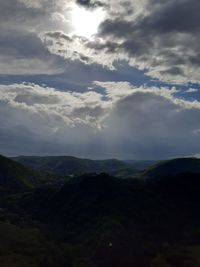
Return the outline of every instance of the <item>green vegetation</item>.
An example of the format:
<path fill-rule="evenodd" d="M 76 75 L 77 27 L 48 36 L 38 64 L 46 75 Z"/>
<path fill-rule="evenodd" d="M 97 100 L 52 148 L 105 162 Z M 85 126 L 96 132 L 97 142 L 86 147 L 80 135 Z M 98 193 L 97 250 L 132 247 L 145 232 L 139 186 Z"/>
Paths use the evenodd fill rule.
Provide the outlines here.
<path fill-rule="evenodd" d="M 71 177 L 69 177 L 65 175 L 61 176 L 57 176 L 47 173 L 40 172 L 29 168 L 17 162 L 2 156 L 0 156 L 0 190 L 3 194 L 4 190 L 6 193 L 11 192 L 9 193 L 19 192 L 21 191 L 33 189 L 33 188 L 38 187 L 49 185 L 60 185 L 67 181 Z"/>
<path fill-rule="evenodd" d="M 2 189 L 6 189 L 9 191 L 14 191 L 27 189 L 33 187 L 33 183 L 35 182 L 36 178 L 36 177 L 35 173 L 31 172 L 31 171 L 20 164 L 2 156 L 0 156 L 0 184 Z"/>
<path fill-rule="evenodd" d="M 57 267 L 111 267 L 200 267 L 200 182 L 198 166 L 198 160 L 189 159 L 168 161 L 157 165 L 150 170 L 157 174 L 148 179 L 119 179 L 105 173 L 95 174 L 86 174 L 72 178 L 65 182 L 59 178 L 56 182 L 56 177 L 48 183 L 34 183 L 35 172 L 1 156 L 0 174 L 1 172 L 0 186 L 5 193 L 0 195 L 0 267 L 7 267 Z M 19 190 L 8 190 L 8 184 L 12 188 L 19 183 L 23 185 Z M 162 175 L 160 168 L 167 170 Z M 40 173 L 41 177 L 48 178 Z M 180 165 L 184 163 L 182 170 Z M 123 177 L 123 170 L 120 175 Z"/>
<path fill-rule="evenodd" d="M 115 159 L 105 160 L 98 160 L 82 159 L 74 157 L 67 156 L 51 157 L 35 157 L 19 156 L 21 157 L 12 158 L 16 161 L 26 166 L 36 170 L 58 175 L 66 175 L 90 173 L 96 173 L 105 172 L 112 173 L 112 172 L 120 169 L 127 168 L 127 164 L 121 161 Z"/>

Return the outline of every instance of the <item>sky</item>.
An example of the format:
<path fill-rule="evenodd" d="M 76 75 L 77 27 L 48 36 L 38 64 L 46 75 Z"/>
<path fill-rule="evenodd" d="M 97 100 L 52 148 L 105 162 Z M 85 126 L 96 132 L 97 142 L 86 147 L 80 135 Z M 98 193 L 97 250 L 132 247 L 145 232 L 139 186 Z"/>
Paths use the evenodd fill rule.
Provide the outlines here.
<path fill-rule="evenodd" d="M 0 0 L 0 153 L 8 156 L 23 155 L 70 155 L 97 159 L 108 158 L 131 159 L 164 159 L 176 157 L 199 155 L 200 151 L 200 20 L 199 12 L 200 8 L 199 0 L 72 0 Z"/>

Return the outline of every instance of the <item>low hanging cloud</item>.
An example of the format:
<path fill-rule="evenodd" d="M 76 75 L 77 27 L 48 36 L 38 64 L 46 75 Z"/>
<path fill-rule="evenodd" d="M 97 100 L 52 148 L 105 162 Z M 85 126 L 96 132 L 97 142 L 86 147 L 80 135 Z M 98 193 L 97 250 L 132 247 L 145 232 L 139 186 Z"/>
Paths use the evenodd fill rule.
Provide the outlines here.
<path fill-rule="evenodd" d="M 134 87 L 128 83 L 106 82 L 95 82 L 93 88 L 83 93 L 62 92 L 52 88 L 44 87 L 33 84 L 25 84 L 1 85 L 0 104 L 1 124 L 0 128 L 1 136 L 0 142 L 2 153 L 11 154 L 72 154 L 78 156 L 102 158 L 108 157 L 131 158 L 162 158 L 199 153 L 200 146 L 197 144 L 200 136 L 200 105 L 198 101 L 191 102 L 176 98 L 177 89 Z M 95 91 L 97 87 L 102 89 L 102 93 Z M 122 87 L 127 89 L 120 91 Z"/>

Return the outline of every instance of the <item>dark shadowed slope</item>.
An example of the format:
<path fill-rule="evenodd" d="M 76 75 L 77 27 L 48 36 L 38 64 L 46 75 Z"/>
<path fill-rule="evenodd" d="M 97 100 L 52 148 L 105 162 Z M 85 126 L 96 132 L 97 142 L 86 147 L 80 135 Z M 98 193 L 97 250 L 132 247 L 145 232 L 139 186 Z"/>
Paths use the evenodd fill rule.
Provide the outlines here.
<path fill-rule="evenodd" d="M 52 267 L 62 266 L 75 267 L 134 267 L 200 267 L 200 241 L 200 217 L 199 213 L 200 207 L 200 185 L 199 160 L 193 159 L 177 159 L 160 163 L 149 171 L 155 170 L 151 175 L 151 179 L 119 179 L 105 173 L 97 174 L 87 174 L 75 177 L 60 187 L 51 186 L 39 188 L 18 194 L 8 195 L 4 202 L 0 202 L 0 250 L 5 247 L 6 252 L 0 255 L 0 266 L 27 267 L 29 259 L 37 267 L 45 266 Z M 5 158 L 1 157 L 3 177 L 13 177 L 14 181 L 22 178 L 28 168 L 23 167 L 23 173 L 19 164 Z M 16 253 L 20 259 L 20 264 L 15 265 Z M 13 259 L 10 265 L 2 263 L 6 254 L 6 263 Z M 32 239 L 32 233 L 36 233 L 37 240 Z M 30 227 L 31 232 L 27 231 Z"/>
<path fill-rule="evenodd" d="M 198 248 L 199 242 L 199 232 L 200 218 L 199 213 L 200 197 L 199 193 L 200 187 L 200 180 L 198 174 L 183 174 L 161 179 L 151 179 L 146 181 L 117 179 L 106 174 L 101 174 L 97 175 L 86 175 L 74 178 L 63 186 L 61 190 L 48 194 L 44 199 L 44 192 L 38 192 L 35 196 L 27 197 L 21 200 L 24 209 L 31 213 L 33 217 L 46 223 L 52 227 L 55 231 L 55 235 L 65 242 L 69 242 L 75 244 L 82 244 L 85 254 L 93 263 L 95 267 L 108 267 L 112 266 L 119 267 L 125 266 L 130 267 L 134 266 L 139 267 L 166 266 L 175 267 L 184 266 L 189 267 L 200 266 L 195 263 L 195 258 L 189 250 L 192 247 Z M 185 262 L 187 253 L 190 261 L 187 265 Z M 154 261 L 161 261 L 160 265 L 154 265 Z"/>
<path fill-rule="evenodd" d="M 167 161 L 163 161 L 146 170 L 143 174 L 146 178 L 151 178 L 162 177 L 170 175 L 175 175 L 183 173 L 189 173 L 200 174 L 200 159 L 196 158 L 179 158 L 170 160 Z"/>
<path fill-rule="evenodd" d="M 0 185 L 1 189 L 7 190 L 12 192 L 16 191 L 33 187 L 34 182 L 36 178 L 34 174 L 29 170 L 19 163 L 18 163 L 7 158 L 2 156 L 0 156 Z"/>
<path fill-rule="evenodd" d="M 25 190 L 36 187 L 39 187 L 44 185 L 55 184 L 55 185 L 59 183 L 63 184 L 63 178 L 56 177 L 38 172 L 27 167 L 20 163 L 10 159 L 3 156 L 0 156 L 0 189 L 7 192 L 17 192 Z"/>
<path fill-rule="evenodd" d="M 126 160 L 125 163 L 126 163 L 130 166 L 128 167 L 133 167 L 135 169 L 142 171 L 148 168 L 149 168 L 157 163 L 159 161 L 151 160 Z"/>

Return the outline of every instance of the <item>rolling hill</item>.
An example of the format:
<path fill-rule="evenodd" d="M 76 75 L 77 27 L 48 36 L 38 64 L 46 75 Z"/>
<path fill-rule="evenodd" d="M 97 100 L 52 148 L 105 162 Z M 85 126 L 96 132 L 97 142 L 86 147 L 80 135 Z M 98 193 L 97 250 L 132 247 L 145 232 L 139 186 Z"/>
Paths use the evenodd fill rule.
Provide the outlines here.
<path fill-rule="evenodd" d="M 147 180 L 118 179 L 106 174 L 101 174 L 97 175 L 85 175 L 72 179 L 68 182 L 57 192 L 46 192 L 46 197 L 44 197 L 44 191 L 38 191 L 35 195 L 29 196 L 21 200 L 24 209 L 31 214 L 33 218 L 49 225 L 54 232 L 54 236 L 60 237 L 60 239 L 73 244 L 82 244 L 85 257 L 90 259 L 95 267 L 125 266 L 129 267 L 136 266 L 138 267 L 165 266 L 175 267 L 180 266 L 184 266 L 188 267 L 197 266 L 195 258 L 189 248 L 193 246 L 196 251 L 199 243 L 199 230 L 200 220 L 199 211 L 200 197 L 199 193 L 200 187 L 200 182 L 199 175 L 195 174 L 189 174 L 173 176 L 173 179 L 165 178 L 159 180 L 155 179 L 149 179 L 155 182 L 153 184 Z M 186 257 L 189 263 L 185 265 Z M 154 261 L 160 263 L 154 265 Z"/>
<path fill-rule="evenodd" d="M 149 168 L 157 163 L 157 161 L 153 160 L 125 160 L 124 162 L 130 166 L 128 167 L 134 167 L 132 168 L 136 169 L 140 171 L 143 171 L 148 168 Z"/>
<path fill-rule="evenodd" d="M 68 156 L 51 156 L 47 157 L 29 156 L 19 156 L 12 159 L 26 166 L 38 171 L 42 171 L 58 175 L 67 175 L 89 173 L 99 173 L 103 172 L 112 173 L 118 170 L 122 169 L 127 168 L 127 164 L 121 161 L 114 159 L 102 160 L 98 160 L 82 159 L 74 157 Z"/>
<path fill-rule="evenodd" d="M 178 159 L 169 161 L 161 162 L 146 172 L 152 171 L 150 179 L 119 179 L 105 173 L 97 174 L 87 174 L 76 176 L 59 187 L 51 186 L 34 188 L 34 190 L 24 190 L 8 196 L 2 204 L 0 200 L 0 251 L 4 251 L 0 256 L 0 266 L 25 267 L 31 265 L 38 267 L 45 266 L 61 266 L 106 267 L 114 266 L 119 267 L 142 267 L 168 267 L 187 267 L 200 266 L 199 248 L 200 232 L 200 218 L 199 214 L 200 204 L 200 186 L 199 161 L 192 159 Z M 8 189 L 20 183 L 22 189 L 34 186 L 34 172 L 18 163 L 0 156 L 0 181 L 2 185 L 7 183 Z"/>
<path fill-rule="evenodd" d="M 26 189 L 31 188 L 33 187 L 36 180 L 36 174 L 25 167 L 19 163 L 2 156 L 0 156 L 0 186 L 1 190 L 4 190 L 12 192 Z"/>
<path fill-rule="evenodd" d="M 0 189 L 2 193 L 3 191 L 13 193 L 22 191 L 37 187 L 39 187 L 47 185 L 55 185 L 53 186 L 61 185 L 69 178 L 67 177 L 59 177 L 47 174 L 37 171 L 25 166 L 22 164 L 6 157 L 2 156 L 0 156 Z"/>

